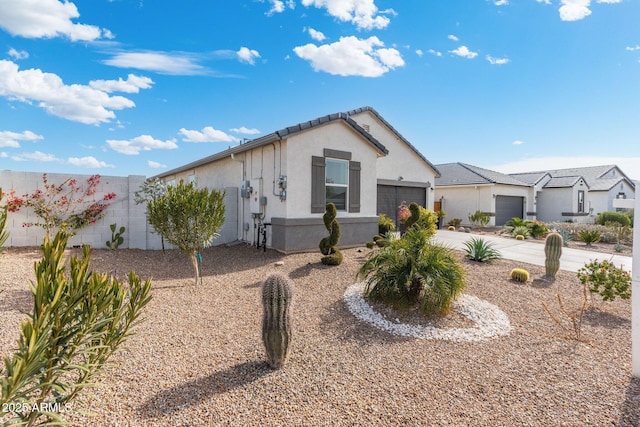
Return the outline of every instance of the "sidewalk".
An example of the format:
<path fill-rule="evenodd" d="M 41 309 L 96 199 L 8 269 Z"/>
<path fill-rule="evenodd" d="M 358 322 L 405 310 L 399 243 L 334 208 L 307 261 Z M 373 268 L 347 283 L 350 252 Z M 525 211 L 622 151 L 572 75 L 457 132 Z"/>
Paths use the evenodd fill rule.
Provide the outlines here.
<path fill-rule="evenodd" d="M 504 259 L 514 260 L 535 265 L 544 266 L 545 259 L 544 244 L 530 242 L 497 236 L 492 234 L 479 235 L 455 231 L 438 230 L 433 240 L 458 250 L 465 250 L 464 242 L 468 241 L 473 237 L 478 237 L 492 243 L 494 248 L 500 251 Z M 568 271 L 576 272 L 591 260 L 610 260 L 618 267 L 622 266 L 623 270 L 631 271 L 632 263 L 632 256 L 616 255 L 563 247 L 560 262 L 560 269 Z"/>

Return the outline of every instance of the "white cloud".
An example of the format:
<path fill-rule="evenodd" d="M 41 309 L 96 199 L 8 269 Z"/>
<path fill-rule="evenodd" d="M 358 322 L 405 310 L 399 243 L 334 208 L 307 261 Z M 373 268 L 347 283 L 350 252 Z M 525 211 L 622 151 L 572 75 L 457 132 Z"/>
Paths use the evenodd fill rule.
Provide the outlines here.
<path fill-rule="evenodd" d="M 165 168 L 168 166 L 154 161 L 148 160 L 147 163 L 148 166 L 152 168 Z"/>
<path fill-rule="evenodd" d="M 256 50 L 250 49 L 246 47 L 242 47 L 236 52 L 238 59 L 242 62 L 248 63 L 254 66 L 255 62 L 255 58 L 256 59 L 261 57 L 258 51 Z"/>
<path fill-rule="evenodd" d="M 548 157 L 530 158 L 494 166 L 482 166 L 503 173 L 512 173 L 538 171 L 542 171 L 552 169 L 561 169 L 569 167 L 583 167 L 604 165 L 615 164 L 630 178 L 634 180 L 640 180 L 640 157 L 603 157 L 596 156 L 592 157 Z"/>
<path fill-rule="evenodd" d="M 525 144 L 525 142 L 520 140 L 516 140 L 511 144 L 516 145 L 521 145 Z"/>
<path fill-rule="evenodd" d="M 623 1 L 621 0 L 596 0 L 597 4 L 598 3 L 615 4 L 620 3 Z"/>
<path fill-rule="evenodd" d="M 442 55 L 442 53 L 433 49 L 429 49 L 428 51 L 429 53 L 439 57 L 443 56 Z"/>
<path fill-rule="evenodd" d="M 142 151 L 150 151 L 156 149 L 177 149 L 178 147 L 174 139 L 163 141 L 155 139 L 149 135 L 142 135 L 129 140 L 107 140 L 108 146 L 113 150 L 122 154 L 129 155 L 137 155 Z"/>
<path fill-rule="evenodd" d="M 186 142 L 202 143 L 211 142 L 234 142 L 238 141 L 238 139 L 225 133 L 224 131 L 217 130 L 210 126 L 206 126 L 201 131 L 193 130 L 188 130 L 184 128 L 180 129 L 179 133 L 185 137 L 182 140 Z"/>
<path fill-rule="evenodd" d="M 424 52 L 420 49 L 416 49 L 415 53 L 420 57 L 422 57 L 424 54 Z"/>
<path fill-rule="evenodd" d="M 50 0 L 0 0 L 0 27 L 14 36 L 19 36 L 27 38 L 43 38 L 66 37 L 73 41 L 91 41 L 103 38 L 113 38 L 111 32 L 92 25 L 82 24 L 71 22 L 80 16 L 77 8 L 74 3 L 66 1 Z"/>
<path fill-rule="evenodd" d="M 91 156 L 86 157 L 79 158 L 75 157 L 71 157 L 67 159 L 67 162 L 75 166 L 87 168 L 112 168 L 116 166 L 100 161 Z"/>
<path fill-rule="evenodd" d="M 208 73 L 207 69 L 197 63 L 198 58 L 192 54 L 181 52 L 170 53 L 158 51 L 138 51 L 136 52 L 117 52 L 109 59 L 102 61 L 106 65 L 123 68 L 130 68 L 155 72 L 162 74 L 175 75 L 203 75 Z"/>
<path fill-rule="evenodd" d="M 269 0 L 270 5 L 271 3 L 271 9 L 266 13 L 269 17 L 270 16 L 276 13 L 280 13 L 284 12 L 285 8 L 285 6 L 289 8 L 290 9 L 294 9 L 295 7 L 295 1 L 293 0 L 286 0 L 286 2 L 282 0 Z"/>
<path fill-rule="evenodd" d="M 295 47 L 294 52 L 301 58 L 309 61 L 315 71 L 323 71 L 333 75 L 350 76 L 378 77 L 389 71 L 405 64 L 398 50 L 391 48 L 383 48 L 384 43 L 374 36 L 367 39 L 360 39 L 354 36 L 341 37 L 339 41 L 334 43 L 318 46 L 311 44 Z"/>
<path fill-rule="evenodd" d="M 14 48 L 10 48 L 7 54 L 17 60 L 26 59 L 30 56 L 29 55 L 28 52 L 21 50 L 23 51 L 18 51 Z"/>
<path fill-rule="evenodd" d="M 637 45 L 633 47 L 629 47 L 629 46 L 625 48 L 625 50 L 630 51 L 635 51 L 640 50 L 640 45 Z"/>
<path fill-rule="evenodd" d="M 308 28 L 308 32 L 312 39 L 319 41 L 323 41 L 327 38 L 326 37 L 323 33 L 312 28 Z"/>
<path fill-rule="evenodd" d="M 580 20 L 590 15 L 591 11 L 589 8 L 590 4 L 590 0 L 561 0 L 562 5 L 559 10 L 561 20 L 566 21 L 575 21 Z"/>
<path fill-rule="evenodd" d="M 19 141 L 32 141 L 43 140 L 44 137 L 36 134 L 31 131 L 27 130 L 20 133 L 13 132 L 9 131 L 0 131 L 0 147 L 5 147 L 20 148 L 20 144 Z"/>
<path fill-rule="evenodd" d="M 93 88 L 109 93 L 114 92 L 138 93 L 140 89 L 149 89 L 154 83 L 151 78 L 129 74 L 126 81 L 121 78 L 117 80 L 98 80 L 90 81 L 89 85 Z"/>
<path fill-rule="evenodd" d="M 457 36 L 453 35 L 448 35 L 447 39 L 454 41 L 459 41 L 459 38 Z"/>
<path fill-rule="evenodd" d="M 15 161 L 30 161 L 51 162 L 62 162 L 63 160 L 56 157 L 55 155 L 43 153 L 39 151 L 37 151 L 30 153 L 24 153 L 17 155 L 11 156 L 11 159 Z"/>
<path fill-rule="evenodd" d="M 244 126 L 239 127 L 241 128 L 231 128 L 230 131 L 235 133 L 242 134 L 253 135 L 262 133 L 257 129 L 255 128 L 248 128 Z"/>
<path fill-rule="evenodd" d="M 502 6 L 510 4 L 508 0 L 495 0 L 494 3 L 497 6 Z"/>
<path fill-rule="evenodd" d="M 471 59 L 475 58 L 478 54 L 479 53 L 471 51 L 465 46 L 460 46 L 460 47 L 454 50 L 450 51 L 449 52 L 455 55 L 469 59 Z"/>
<path fill-rule="evenodd" d="M 389 25 L 390 21 L 386 16 L 381 16 L 377 13 L 381 13 L 395 15 L 395 11 L 388 9 L 383 11 L 379 11 L 373 0 L 302 0 L 302 4 L 307 7 L 313 6 L 326 9 L 330 15 L 344 22 L 351 22 L 359 28 L 368 30 L 385 28 Z"/>
<path fill-rule="evenodd" d="M 549 5 L 551 4 L 550 0 L 535 0 L 539 3 L 541 3 Z"/>
<path fill-rule="evenodd" d="M 495 58 L 487 54 L 486 59 L 490 64 L 495 65 L 503 65 L 508 63 L 511 61 L 507 58 Z"/>
<path fill-rule="evenodd" d="M 66 85 L 58 75 L 50 73 L 45 73 L 38 69 L 32 69 L 20 71 L 18 65 L 10 61 L 0 59 L 0 96 L 4 96 L 12 100 L 16 100 L 30 104 L 35 101 L 39 107 L 45 109 L 48 113 L 68 120 L 97 125 L 104 122 L 108 122 L 115 118 L 114 110 L 135 107 L 134 102 L 127 98 L 120 96 L 111 96 L 106 92 L 84 85 L 76 84 Z"/>

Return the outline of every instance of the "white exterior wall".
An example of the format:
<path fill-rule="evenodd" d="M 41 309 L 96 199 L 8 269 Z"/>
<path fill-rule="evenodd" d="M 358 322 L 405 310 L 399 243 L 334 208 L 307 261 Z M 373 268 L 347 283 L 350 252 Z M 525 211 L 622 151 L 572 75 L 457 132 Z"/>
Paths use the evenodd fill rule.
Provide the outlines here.
<path fill-rule="evenodd" d="M 569 221 L 583 223 L 593 222 L 593 216 L 589 215 L 571 216 L 563 216 L 562 213 L 577 213 L 578 207 L 578 192 L 582 189 L 585 193 L 584 198 L 585 208 L 585 212 L 588 213 L 590 204 L 590 196 L 587 185 L 581 180 L 572 187 L 556 188 L 545 188 L 542 192 L 538 193 L 537 205 L 538 219 L 544 222 L 564 222 Z"/>
<path fill-rule="evenodd" d="M 111 240 L 112 234 L 109 226 L 114 223 L 119 227 L 125 226 L 124 243 L 119 248 L 147 249 L 150 241 L 154 240 L 153 236 L 149 237 L 149 228 L 147 223 L 144 205 L 136 205 L 134 199 L 134 193 L 139 190 L 145 180 L 145 176 L 130 176 L 126 177 L 102 176 L 92 200 L 99 201 L 104 195 L 112 192 L 116 194 L 116 198 L 107 202 L 109 205 L 105 212 L 104 218 L 79 230 L 77 234 L 69 239 L 68 246 L 87 244 L 96 248 L 106 248 L 106 242 Z M 22 247 L 41 246 L 44 235 L 44 230 L 37 226 L 23 227 L 24 223 L 40 222 L 40 218 L 35 215 L 31 209 L 24 208 L 17 212 L 8 213 L 6 229 L 10 234 L 5 246 Z M 0 186 L 5 194 L 15 189 L 16 195 L 31 194 L 38 189 L 43 189 L 43 174 L 38 172 L 26 172 L 0 171 Z M 85 188 L 87 180 L 91 175 L 85 175 L 46 173 L 49 184 L 59 185 L 71 178 L 76 179 L 79 187 Z"/>
<path fill-rule="evenodd" d="M 493 185 L 480 185 L 476 186 L 470 185 L 471 186 L 439 187 L 435 187 L 435 200 L 442 200 L 442 208 L 445 212 L 446 216 L 443 221 L 444 225 L 453 219 L 458 218 L 462 220 L 462 224 L 467 226 L 471 225 L 468 216 L 479 210 L 486 212 L 493 212 L 492 203 L 495 207 L 495 202 L 492 196 L 492 189 Z M 495 224 L 495 217 L 491 217 L 491 221 L 489 225 Z"/>
<path fill-rule="evenodd" d="M 294 135 L 287 140 L 286 163 L 288 167 L 288 191 L 286 215 L 280 215 L 287 218 L 299 218 L 322 217 L 323 213 L 311 214 L 311 166 L 312 156 L 324 157 L 324 148 L 349 152 L 353 155 L 351 161 L 357 161 L 361 163 L 360 213 L 350 213 L 338 210 L 337 217 L 357 217 L 376 216 L 376 167 L 377 152 L 374 147 L 340 120 Z"/>
<path fill-rule="evenodd" d="M 399 186 L 404 181 L 410 182 L 431 183 L 431 188 L 435 188 L 435 171 L 418 155 L 392 132 L 370 112 L 366 111 L 349 117 L 354 120 L 361 126 L 365 128 L 369 127 L 369 133 L 387 148 L 388 152 L 387 156 L 379 157 L 377 161 L 377 173 L 376 178 L 380 179 L 396 181 L 402 176 L 402 181 L 397 181 Z M 426 189 L 426 209 L 433 210 L 434 192 L 430 189 Z"/>

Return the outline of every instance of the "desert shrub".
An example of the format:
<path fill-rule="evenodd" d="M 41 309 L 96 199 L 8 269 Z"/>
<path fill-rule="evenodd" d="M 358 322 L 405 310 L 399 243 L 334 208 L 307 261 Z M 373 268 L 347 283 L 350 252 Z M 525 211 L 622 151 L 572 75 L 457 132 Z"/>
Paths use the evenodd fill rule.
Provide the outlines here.
<path fill-rule="evenodd" d="M 532 221 L 527 221 L 526 224 L 530 232 L 530 235 L 535 238 L 541 238 L 547 235 L 549 231 L 549 229 L 545 223 L 541 221 L 536 220 Z"/>
<path fill-rule="evenodd" d="M 376 245 L 374 241 L 370 241 L 366 242 L 366 247 L 369 249 L 373 249 L 375 246 Z"/>
<path fill-rule="evenodd" d="M 402 238 L 391 241 L 390 245 L 379 250 L 372 252 L 356 275 L 366 281 L 365 296 L 373 300 L 387 303 L 397 307 L 418 306 L 422 313 L 429 316 L 447 314 L 452 302 L 465 289 L 464 269 L 451 248 L 431 243 L 429 232 L 423 229 L 411 227 Z"/>
<path fill-rule="evenodd" d="M 529 237 L 530 233 L 529 228 L 525 225 L 521 225 L 514 227 L 511 233 L 514 236 L 522 235 L 525 238 Z"/>
<path fill-rule="evenodd" d="M 583 229 L 578 232 L 578 240 L 585 243 L 587 247 L 590 246 L 594 243 L 600 242 L 601 238 L 601 234 L 599 230 L 595 229 Z"/>
<path fill-rule="evenodd" d="M 594 260 L 588 263 L 577 272 L 577 276 L 581 283 L 587 286 L 590 292 L 601 295 L 604 301 L 613 301 L 617 297 L 624 299 L 629 299 L 631 295 L 631 274 L 621 268 L 616 267 L 611 261 L 604 260 L 602 261 Z"/>
<path fill-rule="evenodd" d="M 378 214 L 379 219 L 378 226 L 378 231 L 380 235 L 384 235 L 390 231 L 394 231 L 396 228 L 396 226 L 393 220 L 383 213 Z"/>
<path fill-rule="evenodd" d="M 462 219 L 456 218 L 450 219 L 447 223 L 448 226 L 452 226 L 457 229 L 461 224 L 462 223 Z"/>
<path fill-rule="evenodd" d="M 324 255 L 321 259 L 322 264 L 335 266 L 341 264 L 343 260 L 342 252 L 336 247 L 339 241 L 341 232 L 339 223 L 336 219 L 337 211 L 334 203 L 329 202 L 326 206 L 326 210 L 323 219 L 324 224 L 329 233 L 329 236 L 322 239 L 319 244 L 320 251 Z"/>
<path fill-rule="evenodd" d="M 511 227 L 526 226 L 526 221 L 522 218 L 517 217 L 513 217 L 505 223 L 505 226 Z"/>
<path fill-rule="evenodd" d="M 480 229 L 484 228 L 489 222 L 491 217 L 487 214 L 479 210 L 478 210 L 474 213 L 469 215 L 469 219 L 472 224 Z"/>
<path fill-rule="evenodd" d="M 481 238 L 475 238 L 475 237 L 464 243 L 467 256 L 470 260 L 481 262 L 487 262 L 493 260 L 502 258 L 501 252 L 494 248 L 492 243 L 488 242 Z"/>
<path fill-rule="evenodd" d="M 622 242 L 626 242 L 631 241 L 633 231 L 631 227 L 627 225 L 622 225 L 617 222 L 606 222 L 605 226 L 608 232 L 606 232 L 607 236 L 601 240 L 605 241 L 609 239 L 609 234 L 610 232 L 615 240 L 614 244 L 615 243 L 619 245 Z"/>
<path fill-rule="evenodd" d="M 601 225 L 605 225 L 610 222 L 614 222 L 619 224 L 622 226 L 630 226 L 630 220 L 629 216 L 621 212 L 617 212 L 607 211 L 608 212 L 603 212 L 599 214 L 596 218 L 595 223 Z"/>
<path fill-rule="evenodd" d="M 563 244 L 566 248 L 568 246 L 568 242 L 573 240 L 573 234 L 569 231 L 565 229 L 561 229 L 563 230 L 557 230 L 557 231 L 561 236 L 563 239 Z"/>

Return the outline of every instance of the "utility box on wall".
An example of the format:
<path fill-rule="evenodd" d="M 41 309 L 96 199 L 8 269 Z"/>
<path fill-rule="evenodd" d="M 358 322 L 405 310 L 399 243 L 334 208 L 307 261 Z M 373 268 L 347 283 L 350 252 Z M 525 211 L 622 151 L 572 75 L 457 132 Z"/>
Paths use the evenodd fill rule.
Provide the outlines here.
<path fill-rule="evenodd" d="M 250 198 L 250 210 L 252 214 L 258 214 L 262 213 L 262 206 L 261 199 L 263 195 L 262 186 L 262 179 L 251 179 L 250 182 L 251 193 Z"/>

